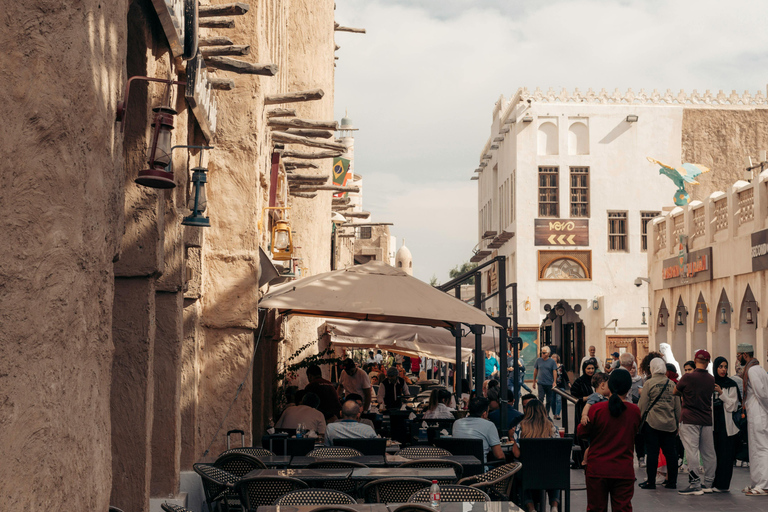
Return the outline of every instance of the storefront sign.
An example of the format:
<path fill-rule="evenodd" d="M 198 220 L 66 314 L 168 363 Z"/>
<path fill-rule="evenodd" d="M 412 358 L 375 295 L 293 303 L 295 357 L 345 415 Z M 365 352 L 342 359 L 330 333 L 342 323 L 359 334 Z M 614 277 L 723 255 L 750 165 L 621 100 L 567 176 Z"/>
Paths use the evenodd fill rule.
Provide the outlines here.
<path fill-rule="evenodd" d="M 588 219 L 535 219 L 535 246 L 589 246 L 589 236 Z"/>
<path fill-rule="evenodd" d="M 767 270 L 768 268 L 768 230 L 764 230 L 757 232 L 751 234 L 751 249 L 752 271 Z"/>
<path fill-rule="evenodd" d="M 681 241 L 681 248 L 679 256 L 665 260 L 663 264 L 662 273 L 663 287 L 666 288 L 712 280 L 712 247 L 691 252 L 687 251 L 687 241 Z"/>

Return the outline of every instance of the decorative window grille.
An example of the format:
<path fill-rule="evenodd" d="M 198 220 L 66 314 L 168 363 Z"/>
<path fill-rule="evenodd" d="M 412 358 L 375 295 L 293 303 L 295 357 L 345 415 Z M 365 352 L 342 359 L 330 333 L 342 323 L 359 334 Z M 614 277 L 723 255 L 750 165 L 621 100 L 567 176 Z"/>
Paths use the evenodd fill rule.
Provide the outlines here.
<path fill-rule="evenodd" d="M 359 228 L 358 238 L 361 239 L 371 239 L 372 237 L 372 227 L 370 226 L 363 226 Z"/>
<path fill-rule="evenodd" d="M 666 230 L 666 222 L 660 222 L 654 226 L 656 226 L 657 236 L 657 245 L 658 249 L 657 252 L 667 247 Z"/>
<path fill-rule="evenodd" d="M 705 210 L 703 206 L 693 210 L 693 232 L 693 239 L 705 236 Z"/>
<path fill-rule="evenodd" d="M 558 167 L 539 167 L 539 217 L 559 217 L 559 198 Z"/>
<path fill-rule="evenodd" d="M 715 228 L 715 232 L 719 232 L 728 228 L 728 205 L 727 198 L 723 198 L 715 202 L 714 214 Z"/>
<path fill-rule="evenodd" d="M 645 253 L 648 249 L 648 225 L 651 220 L 661 214 L 657 211 L 655 212 L 641 212 L 641 251 Z"/>
<path fill-rule="evenodd" d="M 611 252 L 628 252 L 627 233 L 627 212 L 608 212 L 608 250 Z"/>
<path fill-rule="evenodd" d="M 751 221 L 754 219 L 754 188 L 748 188 L 738 193 L 739 219 L 739 226 Z"/>
<path fill-rule="evenodd" d="M 570 207 L 571 211 L 571 217 L 589 217 L 589 167 L 570 167 L 571 187 L 571 203 Z"/>

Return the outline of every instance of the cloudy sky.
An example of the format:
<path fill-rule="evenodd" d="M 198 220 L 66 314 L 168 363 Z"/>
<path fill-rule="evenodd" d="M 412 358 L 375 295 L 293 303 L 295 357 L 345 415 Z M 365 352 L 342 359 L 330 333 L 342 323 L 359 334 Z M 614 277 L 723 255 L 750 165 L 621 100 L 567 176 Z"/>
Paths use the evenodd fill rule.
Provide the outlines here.
<path fill-rule="evenodd" d="M 367 35 L 336 32 L 337 53 L 335 115 L 339 120 L 347 110 L 356 126 L 355 167 L 364 179 L 364 208 L 373 214 L 372 220 L 395 222 L 392 231 L 401 245 L 403 237 L 413 254 L 415 275 L 427 282 L 433 275 L 445 283 L 449 268 L 468 260 L 477 241 L 477 198 L 475 182 L 469 181 L 489 134 L 492 109 L 500 95 L 511 96 L 518 87 L 620 89 L 696 90 L 765 92 L 768 81 L 768 1 L 764 0 L 528 0 L 337 0 L 336 21 L 343 25 L 366 28 Z"/>

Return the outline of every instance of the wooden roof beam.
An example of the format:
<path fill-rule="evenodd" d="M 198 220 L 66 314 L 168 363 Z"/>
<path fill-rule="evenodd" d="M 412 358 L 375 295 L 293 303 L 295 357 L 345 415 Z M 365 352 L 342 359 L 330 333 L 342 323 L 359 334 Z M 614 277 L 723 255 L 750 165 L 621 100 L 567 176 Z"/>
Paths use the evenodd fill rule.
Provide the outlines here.
<path fill-rule="evenodd" d="M 198 8 L 198 17 L 203 18 L 215 16 L 222 16 L 243 15 L 247 13 L 250 8 L 249 4 L 237 2 L 238 3 L 214 5 L 200 5 Z"/>
<path fill-rule="evenodd" d="M 322 99 L 324 95 L 324 91 L 321 89 L 313 89 L 315 90 L 299 91 L 291 93 L 271 95 L 266 96 L 264 100 L 266 105 L 296 102 L 312 101 Z"/>
<path fill-rule="evenodd" d="M 269 126 L 280 130 L 292 128 L 307 129 L 316 129 L 336 131 L 338 127 L 338 123 L 335 121 L 320 121 L 308 120 L 299 118 L 291 119 L 270 118 L 267 122 Z"/>
<path fill-rule="evenodd" d="M 272 140 L 286 144 L 299 144 L 309 147 L 346 152 L 347 148 L 342 144 L 315 140 L 310 138 L 279 131 L 272 131 Z"/>

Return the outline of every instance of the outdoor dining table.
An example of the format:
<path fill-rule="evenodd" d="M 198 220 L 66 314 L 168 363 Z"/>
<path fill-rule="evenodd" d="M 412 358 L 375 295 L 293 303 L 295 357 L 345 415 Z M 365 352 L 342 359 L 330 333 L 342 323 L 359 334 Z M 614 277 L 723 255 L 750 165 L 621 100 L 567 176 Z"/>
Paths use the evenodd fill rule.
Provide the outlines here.
<path fill-rule="evenodd" d="M 490 502 L 444 502 L 440 504 L 439 512 L 523 512 L 523 510 L 512 502 L 506 501 L 494 501 Z M 393 512 L 403 504 L 389 503 L 391 504 L 362 504 L 344 505 L 345 508 L 349 508 L 358 512 Z M 311 512 L 319 505 L 310 505 L 308 506 L 259 506 L 256 512 Z"/>
<path fill-rule="evenodd" d="M 260 506 L 257 508 L 257 512 L 311 512 L 319 506 L 322 505 L 310 505 L 308 506 Z M 344 505 L 345 508 L 350 508 L 358 512 L 390 512 L 386 504 L 355 504 L 353 505 Z M 497 511 L 500 512 L 509 512 L 507 511 Z"/>
<path fill-rule="evenodd" d="M 436 459 L 446 460 L 456 462 L 462 465 L 463 469 L 463 476 L 470 476 L 483 473 L 483 464 L 477 457 L 470 455 L 453 455 L 449 456 L 433 457 Z M 391 467 L 395 467 L 407 462 L 411 462 L 419 459 L 410 459 L 399 456 L 387 454 L 386 459 L 387 465 Z"/>
<path fill-rule="evenodd" d="M 277 455 L 273 456 L 261 456 L 255 457 L 259 460 L 265 464 L 269 468 L 287 468 L 291 461 L 291 456 L 285 455 Z"/>
<path fill-rule="evenodd" d="M 456 474 L 454 470 L 450 468 L 354 468 L 350 477 L 351 480 L 364 481 L 369 481 L 386 478 L 421 478 L 429 480 L 440 480 L 442 481 L 456 479 Z"/>
<path fill-rule="evenodd" d="M 380 455 L 375 455 L 371 456 L 336 457 L 330 458 L 321 458 L 302 456 L 293 456 L 290 463 L 290 468 L 302 468 L 314 462 L 331 460 L 338 461 L 348 461 L 360 463 L 370 467 L 384 467 L 387 465 L 384 456 Z"/>
<path fill-rule="evenodd" d="M 317 481 L 338 480 L 344 480 L 349 479 L 352 471 L 349 469 L 305 469 L 256 469 L 246 474 L 243 478 L 256 478 L 268 476 L 290 477 L 298 479 L 308 483 Z"/>

